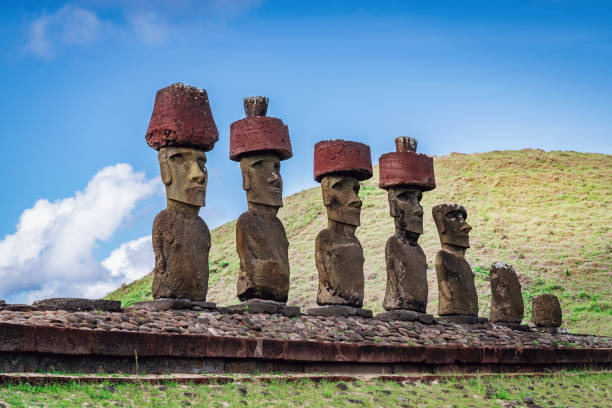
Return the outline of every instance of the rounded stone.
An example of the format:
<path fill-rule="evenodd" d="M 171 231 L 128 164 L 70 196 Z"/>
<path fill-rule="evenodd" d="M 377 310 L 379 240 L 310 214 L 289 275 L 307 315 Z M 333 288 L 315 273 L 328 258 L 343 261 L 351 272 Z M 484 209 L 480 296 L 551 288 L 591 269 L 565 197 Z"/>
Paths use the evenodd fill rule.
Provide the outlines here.
<path fill-rule="evenodd" d="M 205 90 L 179 83 L 175 83 L 157 92 L 153 111 L 146 135 L 146 142 L 153 148 L 157 150 L 163 147 L 173 146 L 192 147 L 207 151 L 212 150 L 218 139 L 218 131 L 211 110 L 207 94 Z"/>
<path fill-rule="evenodd" d="M 532 299 L 532 322 L 538 327 L 560 327 L 562 322 L 562 312 L 558 298 L 554 295 L 550 294 L 543 294 Z"/>
<path fill-rule="evenodd" d="M 254 153 L 270 151 L 275 152 L 281 160 L 289 159 L 292 155 L 291 143 L 288 128 L 281 119 L 263 116 L 257 116 L 246 118 L 232 123 L 230 127 L 230 160 L 239 161 L 242 156 L 249 153 Z"/>
<path fill-rule="evenodd" d="M 314 147 L 314 178 L 319 183 L 323 177 L 332 174 L 350 176 L 362 181 L 371 178 L 373 173 L 372 168 L 370 148 L 368 145 L 362 143 L 342 140 L 326 140 L 317 143 Z"/>

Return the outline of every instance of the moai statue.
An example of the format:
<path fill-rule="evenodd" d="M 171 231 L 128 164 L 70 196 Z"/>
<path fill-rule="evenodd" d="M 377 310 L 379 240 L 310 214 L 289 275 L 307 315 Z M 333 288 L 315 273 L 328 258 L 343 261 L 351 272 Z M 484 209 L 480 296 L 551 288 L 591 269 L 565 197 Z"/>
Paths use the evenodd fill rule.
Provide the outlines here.
<path fill-rule="evenodd" d="M 237 296 L 242 301 L 257 299 L 286 302 L 288 297 L 290 276 L 290 270 L 288 258 L 288 242 L 283 224 L 277 217 L 277 213 L 282 204 L 282 180 L 280 172 L 280 162 L 293 156 L 288 128 L 281 119 L 266 116 L 268 99 L 264 97 L 249 97 L 244 99 L 244 107 L 247 118 L 231 123 L 230 138 L 230 159 L 240 162 L 243 181 L 243 188 L 246 192 L 249 209 L 239 217 L 236 226 L 236 246 L 240 261 L 240 268 L 237 285 Z"/>
<path fill-rule="evenodd" d="M 364 291 L 364 282 L 363 267 L 364 259 L 362 247 L 354 232 L 360 224 L 361 201 L 358 195 L 360 188 L 359 182 L 370 178 L 372 174 L 370 148 L 365 144 L 341 140 L 329 140 L 316 143 L 314 150 L 314 172 L 315 180 L 320 182 L 324 204 L 327 210 L 328 226 L 318 234 L 315 244 L 315 256 L 319 277 L 319 283 L 317 301 L 318 305 L 342 305 L 360 309 L 363 305 Z M 328 309 L 315 308 L 308 311 L 314 315 L 317 309 L 324 310 Z M 345 313 L 345 309 L 333 309 Z"/>
<path fill-rule="evenodd" d="M 387 240 L 385 254 L 386 258 L 387 280 L 386 291 L 383 305 L 386 310 L 406 310 L 426 314 L 428 291 L 426 256 L 417 241 L 423 232 L 423 209 L 420 203 L 423 192 L 435 189 L 434 169 L 432 157 L 416 153 L 417 142 L 414 138 L 400 137 L 396 139 L 396 151 L 382 155 L 379 160 L 380 177 L 379 186 L 388 191 L 390 214 L 395 220 L 395 233 Z"/>
<path fill-rule="evenodd" d="M 524 304 L 521 291 L 521 286 L 516 273 L 510 265 L 500 262 L 496 262 L 490 268 L 490 272 L 489 276 L 492 294 L 489 321 L 502 324 L 517 325 L 521 323 L 524 315 Z"/>
<path fill-rule="evenodd" d="M 532 315 L 531 324 L 535 330 L 556 333 L 561 325 L 562 323 L 562 312 L 559 300 L 554 294 L 543 294 L 532 298 Z"/>
<path fill-rule="evenodd" d="M 469 265 L 465 259 L 465 252 L 469 246 L 469 233 L 472 227 L 466 222 L 467 214 L 465 208 L 458 204 L 444 204 L 433 207 L 432 212 L 441 242 L 442 250 L 438 252 L 435 263 L 439 294 L 439 303 L 438 312 L 441 317 L 448 317 L 448 320 L 464 323 L 476 323 L 487 319 L 477 317 L 478 311 L 478 298 L 474 281 L 474 275 Z"/>
<path fill-rule="evenodd" d="M 152 292 L 154 298 L 187 299 L 193 301 L 205 301 L 207 295 L 209 274 L 208 257 L 211 244 L 210 232 L 204 220 L 198 216 L 200 208 L 205 205 L 206 190 L 208 175 L 206 167 L 206 152 L 212 150 L 218 138 L 218 132 L 211 111 L 206 91 L 192 86 L 176 83 L 158 91 L 152 115 L 146 136 L 147 144 L 158 151 L 161 177 L 166 189 L 167 207 L 156 216 L 153 226 L 152 242 L 155 255 L 155 262 Z"/>

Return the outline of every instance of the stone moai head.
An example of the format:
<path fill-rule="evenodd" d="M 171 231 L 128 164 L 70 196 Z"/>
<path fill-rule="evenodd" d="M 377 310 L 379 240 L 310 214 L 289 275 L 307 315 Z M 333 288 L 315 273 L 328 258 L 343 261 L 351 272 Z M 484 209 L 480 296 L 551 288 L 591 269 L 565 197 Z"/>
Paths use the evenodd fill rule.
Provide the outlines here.
<path fill-rule="evenodd" d="M 360 189 L 360 181 L 366 180 L 372 176 L 370 148 L 366 144 L 341 140 L 329 140 L 320 142 L 315 145 L 314 162 L 314 168 L 315 180 L 321 183 L 323 202 L 326 207 L 329 220 L 355 226 L 360 225 L 361 201 L 358 194 Z"/>
<path fill-rule="evenodd" d="M 414 234 L 423 234 L 423 210 L 421 205 L 422 193 L 435 188 L 435 183 L 433 163 L 433 159 L 426 155 L 416 153 L 417 141 L 409 137 L 399 137 L 395 139 L 396 147 L 396 152 L 384 154 L 379 158 L 380 178 L 379 183 L 380 187 L 388 191 L 390 214 L 394 219 L 397 228 Z"/>
<path fill-rule="evenodd" d="M 267 117 L 268 98 L 259 96 L 244 98 L 244 107 L 247 118 L 232 123 L 230 131 L 230 159 L 240 162 L 243 179 L 243 188 L 246 192 L 248 202 L 276 207 L 282 207 L 282 180 L 280 172 L 280 162 L 292 156 L 291 144 L 287 126 L 278 118 Z"/>
<path fill-rule="evenodd" d="M 200 207 L 205 205 L 206 188 L 208 179 L 208 174 L 206 168 L 206 152 L 212 150 L 218 138 L 218 132 L 211 111 L 206 91 L 192 86 L 176 83 L 158 91 L 150 123 L 146 135 L 147 144 L 159 151 L 158 156 L 161 178 L 165 185 L 167 198 L 179 202 Z"/>
<path fill-rule="evenodd" d="M 176 147 L 164 147 L 159 150 L 158 156 L 161 177 L 165 186 L 167 198 L 190 205 L 201 207 L 205 206 L 206 188 L 208 179 L 208 175 L 206 167 L 206 154 L 202 151 L 194 148 Z"/>
<path fill-rule="evenodd" d="M 459 204 L 443 204 L 432 207 L 432 213 L 438 232 L 442 246 L 448 245 L 460 248 L 469 248 L 469 234 L 471 227 L 466 221 L 467 213 L 464 207 Z"/>

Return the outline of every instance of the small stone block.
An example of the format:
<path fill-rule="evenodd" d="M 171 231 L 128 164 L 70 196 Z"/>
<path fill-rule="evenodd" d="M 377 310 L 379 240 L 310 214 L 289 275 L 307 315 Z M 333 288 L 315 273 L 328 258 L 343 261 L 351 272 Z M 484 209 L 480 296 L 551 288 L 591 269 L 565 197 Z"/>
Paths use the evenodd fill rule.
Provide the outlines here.
<path fill-rule="evenodd" d="M 134 304 L 134 309 L 150 309 L 159 311 L 172 310 L 176 310 L 191 309 L 193 306 L 192 302 L 188 299 L 178 299 L 164 298 L 160 298 L 152 301 L 142 302 L 138 302 Z"/>
<path fill-rule="evenodd" d="M 192 302 L 191 302 L 193 307 L 198 307 L 202 309 L 216 309 L 216 303 L 212 302 L 194 301 Z"/>
<path fill-rule="evenodd" d="M 418 321 L 424 324 L 433 324 L 434 320 L 433 316 L 429 314 L 425 314 L 417 312 L 410 310 L 392 310 L 387 312 L 376 314 L 375 319 L 386 321 Z"/>
<path fill-rule="evenodd" d="M 299 307 L 287 306 L 283 303 L 270 300 L 256 299 L 250 299 L 239 304 L 229 306 L 230 311 L 237 312 L 259 313 L 274 314 L 283 314 L 287 316 L 294 316 L 299 314 Z"/>
<path fill-rule="evenodd" d="M 307 310 L 307 315 L 320 316 L 357 316 L 369 318 L 373 317 L 372 311 L 368 309 L 356 308 L 351 306 L 341 305 L 326 305 L 322 306 L 313 308 Z"/>
<path fill-rule="evenodd" d="M 121 312 L 121 302 L 114 300 L 87 299 L 81 298 L 51 298 L 34 302 L 33 306 L 40 310 L 54 310 L 77 311 L 83 311 L 100 310 L 114 312 Z"/>
<path fill-rule="evenodd" d="M 523 325 L 519 323 L 513 322 L 493 322 L 493 324 L 498 325 L 499 325 L 512 329 L 512 330 L 523 331 L 528 332 L 526 331 L 531 331 L 531 328 L 527 325 Z"/>
<path fill-rule="evenodd" d="M 449 315 L 451 316 L 440 316 L 439 319 L 445 322 L 459 324 L 486 324 L 489 320 L 486 318 L 475 316 L 473 316 Z"/>
<path fill-rule="evenodd" d="M 298 316 L 301 314 L 301 310 L 300 307 L 294 306 L 285 306 L 282 312 L 283 315 L 287 317 L 291 317 Z"/>
<path fill-rule="evenodd" d="M 558 334 L 559 332 L 559 328 L 557 327 L 548 327 L 532 326 L 531 329 L 533 331 L 544 333 L 554 334 Z"/>

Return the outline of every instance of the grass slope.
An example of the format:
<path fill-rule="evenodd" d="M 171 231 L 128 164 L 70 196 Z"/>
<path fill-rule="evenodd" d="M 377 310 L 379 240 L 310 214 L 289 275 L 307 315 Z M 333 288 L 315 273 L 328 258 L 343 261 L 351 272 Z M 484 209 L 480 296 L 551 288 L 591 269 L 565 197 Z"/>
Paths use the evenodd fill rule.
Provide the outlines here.
<path fill-rule="evenodd" d="M 531 298 L 540 293 L 553 293 L 559 296 L 564 314 L 564 325 L 572 331 L 612 336 L 612 178 L 612 155 L 546 151 L 526 149 L 519 151 L 498 151 L 474 154 L 454 154 L 435 158 L 437 189 L 424 194 L 424 232 L 419 241 L 428 258 L 429 300 L 428 311 L 435 314 L 437 310 L 437 287 L 433 262 L 440 245 L 431 213 L 432 206 L 444 202 L 462 203 L 468 211 L 468 222 L 472 225 L 471 246 L 466 256 L 475 274 L 479 297 L 480 315 L 487 316 L 490 303 L 490 287 L 488 283 L 488 269 L 493 262 L 502 261 L 512 264 L 519 275 L 526 304 L 526 320 L 530 318 Z M 314 305 L 318 280 L 314 257 L 314 242 L 316 235 L 326 224 L 326 215 L 319 188 L 312 188 L 286 198 L 279 215 L 285 225 L 290 243 L 291 281 L 289 304 L 307 307 Z M 384 249 L 386 240 L 394 231 L 393 221 L 389 215 L 386 192 L 377 187 L 378 171 L 376 167 L 374 177 L 362 184 L 362 226 L 356 231 L 364 249 L 366 286 L 364 307 L 381 312 L 386 280 Z M 210 279 L 208 300 L 222 304 L 236 303 L 236 283 L 239 261 L 235 249 L 235 220 L 212 231 L 212 247 L 210 255 Z M 124 305 L 150 298 L 152 277 L 149 275 L 110 294 L 106 298 L 122 300 Z"/>
<path fill-rule="evenodd" d="M 220 385 L 180 385 L 170 382 L 164 385 L 136 384 L 102 384 L 82 385 L 75 383 L 60 385 L 32 386 L 28 384 L 10 385 L 0 385 L 0 407 L 73 407 L 77 406 L 114 407 L 275 407 L 427 407 L 435 408 L 444 407 L 466 408 L 473 407 L 608 407 L 612 397 L 612 373 L 578 375 L 572 374 L 544 377 L 520 377 L 516 378 L 492 377 L 442 380 L 431 383 L 408 381 L 404 383 L 361 381 L 349 383 L 337 383 L 304 381 L 295 383 L 281 382 L 237 382 Z"/>

